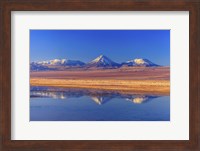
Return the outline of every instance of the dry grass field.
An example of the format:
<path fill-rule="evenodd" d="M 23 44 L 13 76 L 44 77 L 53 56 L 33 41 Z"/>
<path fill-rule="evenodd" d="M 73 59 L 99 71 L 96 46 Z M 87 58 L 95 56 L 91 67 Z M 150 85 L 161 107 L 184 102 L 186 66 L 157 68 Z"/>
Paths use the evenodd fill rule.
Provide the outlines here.
<path fill-rule="evenodd" d="M 98 89 L 115 91 L 128 92 L 138 93 L 155 94 L 164 94 L 169 95 L 170 91 L 170 72 L 169 67 L 157 67 L 153 68 L 153 67 L 149 68 L 145 67 L 125 67 L 127 68 L 112 69 L 90 70 L 84 70 L 54 71 L 32 72 L 31 73 L 30 85 L 35 86 L 52 86 L 56 87 L 77 88 Z"/>
<path fill-rule="evenodd" d="M 60 79 L 105 79 L 112 79 L 131 80 L 169 80 L 170 74 L 170 72 L 169 67 L 150 67 L 152 68 L 146 67 L 122 67 L 124 68 L 112 69 L 107 69 L 91 70 L 87 69 L 77 70 L 55 71 L 47 71 L 35 72 L 31 72 L 31 78 L 35 78 Z"/>

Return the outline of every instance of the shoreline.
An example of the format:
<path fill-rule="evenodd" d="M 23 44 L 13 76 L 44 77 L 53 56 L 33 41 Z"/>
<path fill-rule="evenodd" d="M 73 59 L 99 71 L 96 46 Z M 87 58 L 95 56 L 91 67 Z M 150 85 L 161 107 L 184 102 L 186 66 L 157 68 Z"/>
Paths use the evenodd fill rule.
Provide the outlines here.
<path fill-rule="evenodd" d="M 112 91 L 117 91 L 126 93 L 130 93 L 149 94 L 154 94 L 169 95 L 170 93 L 170 81 L 168 80 L 125 80 L 105 79 L 78 79 L 74 79 L 76 80 L 70 79 L 54 79 L 36 78 L 31 78 L 30 81 L 30 85 L 33 86 L 47 86 L 65 88 L 70 88 L 89 89 L 105 90 Z"/>

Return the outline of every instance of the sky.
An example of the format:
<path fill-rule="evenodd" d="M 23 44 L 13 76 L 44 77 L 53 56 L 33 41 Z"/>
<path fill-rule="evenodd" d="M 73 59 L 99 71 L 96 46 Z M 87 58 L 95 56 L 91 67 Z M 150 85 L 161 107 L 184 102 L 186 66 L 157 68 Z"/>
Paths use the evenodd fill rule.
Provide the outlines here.
<path fill-rule="evenodd" d="M 116 62 L 119 63 L 123 62 L 137 58 L 144 58 L 149 60 L 157 64 L 165 66 L 170 66 L 170 30 L 30 30 L 30 61 L 39 61 L 55 59 L 63 59 L 78 60 L 82 61 L 86 63 L 94 59 L 100 55 L 104 55 Z"/>

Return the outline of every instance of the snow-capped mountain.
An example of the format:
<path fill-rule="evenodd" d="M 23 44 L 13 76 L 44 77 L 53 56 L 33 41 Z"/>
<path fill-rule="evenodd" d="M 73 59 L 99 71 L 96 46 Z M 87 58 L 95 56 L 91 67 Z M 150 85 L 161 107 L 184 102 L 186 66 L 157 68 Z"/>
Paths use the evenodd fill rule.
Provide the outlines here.
<path fill-rule="evenodd" d="M 108 68 L 118 67 L 121 65 L 113 61 L 107 57 L 103 55 L 100 55 L 100 56 L 90 62 L 86 64 L 86 67 L 107 67 L 105 68 L 109 67 Z"/>
<path fill-rule="evenodd" d="M 61 59 L 53 59 L 55 60 L 51 60 L 36 62 L 39 64 L 44 65 L 48 65 L 59 66 L 57 65 L 66 66 L 83 66 L 85 63 L 82 62 L 77 60 L 73 60 Z"/>
<path fill-rule="evenodd" d="M 86 64 L 84 62 L 77 60 L 60 59 L 56 59 L 43 61 L 34 62 L 30 63 L 30 67 L 31 71 L 37 71 L 56 70 L 65 70 L 70 69 L 70 70 L 75 68 L 82 69 L 89 69 L 89 68 L 93 69 L 97 68 L 104 69 L 113 69 L 122 67 L 126 66 L 125 67 L 155 67 L 160 66 L 152 62 L 147 59 L 137 58 L 133 60 L 127 61 L 120 64 L 113 61 L 104 55 L 101 55 L 98 57 Z"/>
<path fill-rule="evenodd" d="M 61 67 L 62 69 L 62 71 L 64 66 L 64 68 L 67 67 L 81 67 L 86 64 L 80 61 L 76 60 L 58 59 L 54 59 L 52 60 L 41 61 L 35 62 L 31 62 L 30 65 L 30 70 L 33 71 L 39 71 L 54 70 L 60 70 Z"/>
<path fill-rule="evenodd" d="M 151 67 L 160 66 L 156 64 L 148 60 L 149 59 L 136 58 L 136 59 L 124 62 L 120 65 L 125 66 L 140 66 Z"/>
<path fill-rule="evenodd" d="M 30 65 L 30 70 L 33 71 L 40 71 L 53 70 L 51 69 L 46 66 L 39 64 L 35 62 L 32 62 Z"/>

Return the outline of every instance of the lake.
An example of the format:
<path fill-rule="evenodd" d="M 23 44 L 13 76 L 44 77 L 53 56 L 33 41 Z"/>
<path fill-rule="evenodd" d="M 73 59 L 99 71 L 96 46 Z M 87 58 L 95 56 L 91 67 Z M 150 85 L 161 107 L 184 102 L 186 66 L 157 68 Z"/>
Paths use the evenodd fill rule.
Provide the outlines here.
<path fill-rule="evenodd" d="M 30 86 L 30 121 L 170 121 L 170 96 L 153 95 L 145 94 L 124 93 L 120 92 L 108 91 L 95 90 L 79 89 L 57 88 L 51 87 L 34 87 Z"/>

